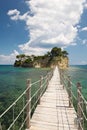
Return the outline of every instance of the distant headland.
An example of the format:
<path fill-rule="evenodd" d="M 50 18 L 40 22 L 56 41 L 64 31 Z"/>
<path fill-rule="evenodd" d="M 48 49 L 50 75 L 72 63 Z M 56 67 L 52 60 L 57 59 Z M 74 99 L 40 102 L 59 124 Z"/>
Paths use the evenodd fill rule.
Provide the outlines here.
<path fill-rule="evenodd" d="M 46 52 L 48 53 L 42 56 L 38 56 L 32 55 L 31 56 L 23 54 L 17 55 L 16 58 L 14 65 L 16 67 L 31 67 L 38 68 L 49 67 L 53 68 L 56 64 L 57 65 L 62 69 L 66 69 L 68 66 L 69 61 L 68 56 L 68 52 L 64 50 L 62 52 L 62 49 L 57 47 L 54 47 L 50 52 Z"/>

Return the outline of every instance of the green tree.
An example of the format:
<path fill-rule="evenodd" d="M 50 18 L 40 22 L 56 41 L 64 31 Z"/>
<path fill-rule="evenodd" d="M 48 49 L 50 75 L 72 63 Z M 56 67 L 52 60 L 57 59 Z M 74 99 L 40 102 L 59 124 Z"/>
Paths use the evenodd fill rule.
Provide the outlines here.
<path fill-rule="evenodd" d="M 62 53 L 61 48 L 54 47 L 51 51 L 51 56 L 54 57 L 58 56 L 62 56 Z"/>
<path fill-rule="evenodd" d="M 63 57 L 67 57 L 68 53 L 68 52 L 64 50 L 63 52 L 62 50 L 62 55 Z"/>
<path fill-rule="evenodd" d="M 24 63 L 28 63 L 32 62 L 31 58 L 29 58 L 25 60 Z"/>
<path fill-rule="evenodd" d="M 16 58 L 19 60 L 23 61 L 25 58 L 26 57 L 25 54 L 19 54 L 21 55 L 17 55 Z"/>

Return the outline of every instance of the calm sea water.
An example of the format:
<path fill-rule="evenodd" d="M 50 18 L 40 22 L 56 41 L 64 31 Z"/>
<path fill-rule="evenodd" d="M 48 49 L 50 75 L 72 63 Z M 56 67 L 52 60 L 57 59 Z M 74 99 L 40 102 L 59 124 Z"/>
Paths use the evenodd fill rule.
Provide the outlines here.
<path fill-rule="evenodd" d="M 17 68 L 10 65 L 8 66 L 4 65 L 0 65 L 0 115 L 16 98 L 17 100 L 17 98 L 26 88 L 26 81 L 27 79 L 31 79 L 32 81 L 33 82 L 39 79 L 41 75 L 45 76 L 50 69 L 46 68 L 42 69 L 26 68 L 20 68 L 22 67 Z M 87 100 L 87 68 L 86 64 L 85 66 L 77 65 L 79 66 L 71 66 L 66 70 L 67 74 L 71 76 L 71 79 L 74 84 L 78 84 L 76 83 L 79 82 L 82 84 L 82 90 L 83 94 Z M 85 128 L 87 128 L 86 126 Z"/>
<path fill-rule="evenodd" d="M 71 77 L 72 82 L 76 85 L 78 81 L 79 82 L 80 82 L 82 86 L 82 92 L 86 99 L 87 99 L 87 65 L 73 65 L 75 66 L 70 66 L 67 70 L 68 75 L 72 76 Z"/>
<path fill-rule="evenodd" d="M 75 84 L 72 86 L 72 89 L 75 95 L 77 95 L 77 89 L 76 88 L 77 82 L 80 82 L 82 87 L 82 93 L 86 100 L 87 100 L 87 65 L 78 65 L 76 66 L 70 66 L 67 70 L 68 75 L 72 76 L 71 77 L 71 81 Z M 84 130 L 87 130 L 87 123 L 85 120 L 84 123 Z M 75 108 L 77 108 L 77 104 L 75 100 L 74 99 L 74 104 Z M 86 111 L 86 109 L 84 106 L 84 111 Z"/>
<path fill-rule="evenodd" d="M 37 80 L 41 78 L 40 77 L 41 75 L 45 76 L 49 70 L 48 68 L 46 69 L 47 68 L 42 69 L 28 68 L 24 68 L 18 67 L 18 68 L 11 65 L 0 65 L 0 110 L 6 108 L 21 94 L 26 88 L 26 83 L 27 79 L 31 79 L 32 83 L 33 82 Z"/>
<path fill-rule="evenodd" d="M 10 65 L 6 66 L 8 65 L 0 65 L 0 106 L 3 106 L 2 108 L 2 110 L 5 105 L 6 106 L 8 107 L 10 103 L 11 104 L 25 89 L 26 87 L 26 81 L 27 79 L 31 79 L 32 81 L 33 82 L 39 79 L 41 74 L 42 75 L 45 76 L 46 74 L 46 73 L 50 70 L 45 68 L 43 69 L 26 68 L 17 68 Z M 82 91 L 85 97 L 87 98 L 87 66 L 85 65 L 80 65 L 76 66 L 70 66 L 67 70 L 68 75 L 72 76 L 71 77 L 71 80 L 76 84 L 78 82 L 80 82 L 82 85 Z"/>

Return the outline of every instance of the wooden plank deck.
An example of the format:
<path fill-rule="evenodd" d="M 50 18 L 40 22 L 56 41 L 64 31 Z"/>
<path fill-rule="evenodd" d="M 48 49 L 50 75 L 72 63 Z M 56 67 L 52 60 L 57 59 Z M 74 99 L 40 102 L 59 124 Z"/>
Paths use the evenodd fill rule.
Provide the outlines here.
<path fill-rule="evenodd" d="M 30 130 L 77 130 L 77 128 L 75 124 L 76 115 L 75 112 L 74 108 L 69 108 L 69 104 L 68 101 L 69 103 L 68 95 L 65 89 L 64 90 L 61 84 L 60 86 L 60 79 L 58 69 L 57 67 L 54 72 L 53 76 L 50 82 L 49 83 L 48 89 L 46 91 L 41 99 L 41 104 L 37 106 L 37 107 L 33 116 L 31 120 L 31 125 Z"/>

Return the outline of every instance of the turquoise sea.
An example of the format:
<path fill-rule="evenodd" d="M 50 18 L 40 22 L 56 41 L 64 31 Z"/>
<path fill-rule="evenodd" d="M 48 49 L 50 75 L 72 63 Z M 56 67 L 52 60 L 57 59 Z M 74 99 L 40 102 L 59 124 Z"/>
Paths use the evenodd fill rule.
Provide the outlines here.
<path fill-rule="evenodd" d="M 18 67 L 18 68 L 11 65 L 0 65 L 0 114 L 6 110 L 8 106 L 10 106 L 13 101 L 18 98 L 20 94 L 25 90 L 27 85 L 26 84 L 27 79 L 31 79 L 32 82 L 39 80 L 41 75 L 45 76 L 50 70 L 49 68 L 45 68 L 41 69 L 42 68 L 37 69 L 33 68 L 24 68 Z M 87 99 L 87 65 L 78 65 L 74 66 L 70 66 L 66 71 L 66 74 L 70 76 L 71 76 L 71 80 L 76 86 L 77 82 L 80 82 L 82 86 L 82 92 L 85 98 Z M 10 124 L 10 122 L 9 118 L 7 115 L 5 118 L 4 124 L 6 124 L 7 125 L 9 121 Z M 4 129 L 6 130 L 6 128 L 2 129 L 4 130 Z M 18 111 L 19 107 L 17 110 Z M 8 120 L 8 122 L 6 121 Z M 10 116 L 11 118 L 11 115 Z M 4 126 L 5 128 L 5 125 Z"/>
<path fill-rule="evenodd" d="M 32 81 L 33 82 L 39 79 L 41 75 L 45 76 L 49 70 L 48 68 L 41 69 L 27 68 L 23 68 L 19 67 L 17 68 L 11 65 L 0 65 L 0 106 L 3 106 L 1 107 L 0 107 L 1 113 L 3 108 L 3 110 L 5 109 L 22 93 L 26 88 L 26 81 L 27 79 L 31 79 Z M 67 74 L 71 76 L 71 79 L 74 84 L 77 84 L 77 82 L 80 82 L 82 86 L 82 90 L 83 94 L 87 100 L 87 65 L 77 65 L 75 66 L 70 66 L 67 70 Z"/>
<path fill-rule="evenodd" d="M 16 98 L 18 96 L 24 91 L 26 87 L 26 83 L 27 79 L 31 79 L 32 81 L 33 82 L 39 79 L 42 74 L 44 77 L 49 70 L 47 67 L 47 69 L 45 68 L 43 69 L 25 68 L 18 67 L 18 68 L 11 65 L 0 65 L 0 105 L 2 101 L 3 103 L 7 101 L 7 105 L 6 103 L 5 106 L 8 106 L 11 101 L 14 101 Z M 77 84 L 77 82 L 80 82 L 82 86 L 82 90 L 85 97 L 87 98 L 87 65 L 73 65 L 75 66 L 70 66 L 67 70 L 67 74 L 71 76 L 71 79 L 74 84 Z M 8 102 L 9 100 L 9 103 Z"/>
<path fill-rule="evenodd" d="M 73 83 L 72 87 L 72 91 L 75 97 L 77 97 L 77 83 L 79 82 L 81 84 L 82 88 L 82 93 L 84 97 L 86 100 L 87 102 L 87 65 L 75 65 L 77 66 L 73 65 L 75 66 L 71 66 L 66 70 L 66 74 L 70 76 L 71 76 L 71 82 Z M 87 118 L 87 107 L 85 103 L 83 101 L 83 110 Z M 83 122 L 83 126 L 84 130 L 87 130 L 87 122 L 84 117 L 83 120 L 84 118 Z M 75 98 L 73 98 L 73 103 L 76 110 L 77 110 L 77 102 Z"/>
<path fill-rule="evenodd" d="M 70 66 L 67 70 L 67 73 L 70 77 L 71 75 L 71 80 L 76 86 L 78 81 L 79 83 L 80 81 L 80 83 L 82 87 L 82 92 L 85 98 L 87 99 L 87 65 L 72 65 L 74 66 Z"/>
<path fill-rule="evenodd" d="M 2 113 L 9 105 L 10 107 L 11 102 L 12 104 L 14 100 L 17 99 L 17 98 L 26 88 L 27 79 L 31 79 L 31 82 L 33 82 L 37 80 L 39 80 L 41 75 L 44 76 L 45 76 L 50 69 L 48 68 L 39 69 L 38 67 L 38 69 L 32 68 L 24 68 L 18 67 L 18 68 L 11 65 L 0 65 L 0 113 Z"/>
<path fill-rule="evenodd" d="M 46 73 L 50 70 L 45 68 L 44 69 L 40 69 L 28 68 L 24 68 L 18 67 L 18 68 L 11 65 L 0 65 L 0 98 L 2 94 L 3 95 L 8 95 L 9 93 L 9 97 L 11 95 L 13 96 L 14 91 L 15 92 L 17 96 L 17 93 L 19 93 L 25 89 L 26 87 L 26 81 L 27 79 L 31 79 L 32 81 L 33 82 L 39 79 L 42 74 L 43 76 L 47 74 Z M 78 82 L 80 82 L 82 85 L 83 89 L 87 90 L 87 65 L 75 65 L 77 66 L 73 65 L 75 66 L 70 66 L 67 70 L 68 75 L 72 76 L 71 77 L 71 80 L 76 84 Z M 87 94 L 87 91 L 84 92 Z M 14 95 L 15 97 L 15 94 Z"/>

